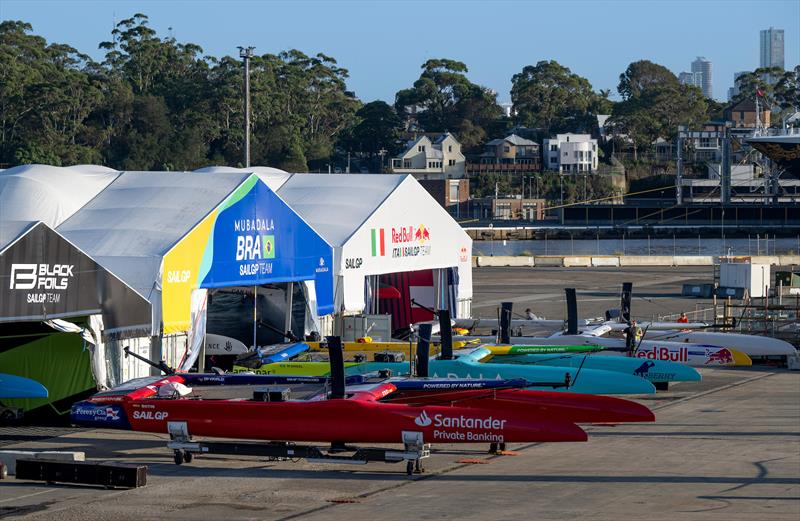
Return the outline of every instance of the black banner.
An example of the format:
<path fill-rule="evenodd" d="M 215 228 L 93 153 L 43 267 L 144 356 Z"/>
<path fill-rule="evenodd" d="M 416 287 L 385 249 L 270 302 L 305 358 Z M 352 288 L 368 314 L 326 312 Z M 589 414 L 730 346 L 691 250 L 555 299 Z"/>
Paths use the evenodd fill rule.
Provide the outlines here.
<path fill-rule="evenodd" d="M 39 222 L 4 250 L 0 255 L 0 322 L 35 321 L 57 318 L 74 317 L 102 313 L 105 330 L 131 330 L 131 336 L 147 335 L 150 328 L 151 316 L 150 305 L 146 300 L 45 224 Z"/>

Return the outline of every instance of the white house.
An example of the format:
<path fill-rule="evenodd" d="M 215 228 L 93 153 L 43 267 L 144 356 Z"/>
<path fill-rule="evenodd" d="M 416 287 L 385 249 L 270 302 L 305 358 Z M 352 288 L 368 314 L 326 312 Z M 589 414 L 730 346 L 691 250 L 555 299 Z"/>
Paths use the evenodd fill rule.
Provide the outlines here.
<path fill-rule="evenodd" d="M 598 155 L 597 140 L 591 138 L 590 134 L 568 134 L 558 134 L 555 138 L 545 139 L 543 143 L 543 152 L 544 168 L 550 170 L 556 170 L 560 173 L 567 173 L 590 172 L 597 170 L 598 166 Z"/>
<path fill-rule="evenodd" d="M 465 177 L 465 157 L 461 151 L 461 145 L 451 133 L 444 133 L 432 141 L 429 137 L 424 135 L 410 142 L 403 153 L 392 159 L 391 168 L 392 173 L 401 174 L 412 174 L 417 180 L 436 179 L 461 178 Z"/>

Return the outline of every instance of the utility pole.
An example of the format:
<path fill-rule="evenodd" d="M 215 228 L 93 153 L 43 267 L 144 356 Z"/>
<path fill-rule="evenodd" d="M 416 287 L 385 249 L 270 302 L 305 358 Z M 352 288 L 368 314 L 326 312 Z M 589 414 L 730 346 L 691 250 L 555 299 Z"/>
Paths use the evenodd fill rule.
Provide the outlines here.
<path fill-rule="evenodd" d="M 677 205 L 683 205 L 682 188 L 683 164 L 684 134 L 686 130 L 686 126 L 678 126 L 677 149 L 676 174 L 676 201 Z"/>
<path fill-rule="evenodd" d="M 721 202 L 722 206 L 730 204 L 731 192 L 731 139 L 730 132 L 731 122 L 726 121 L 724 131 L 722 156 L 721 175 Z"/>
<path fill-rule="evenodd" d="M 245 116 L 244 131 L 245 135 L 244 152 L 244 161 L 246 169 L 250 167 L 250 85 L 249 62 L 253 55 L 253 51 L 255 47 L 251 46 L 246 47 L 238 46 L 239 54 L 244 63 L 244 108 Z"/>

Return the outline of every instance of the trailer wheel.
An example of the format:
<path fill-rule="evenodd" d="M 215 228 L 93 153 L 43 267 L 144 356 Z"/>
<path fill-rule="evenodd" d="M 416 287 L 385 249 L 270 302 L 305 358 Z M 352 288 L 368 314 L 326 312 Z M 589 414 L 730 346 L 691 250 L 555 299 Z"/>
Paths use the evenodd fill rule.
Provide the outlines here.
<path fill-rule="evenodd" d="M 406 469 L 406 473 L 408 476 L 412 476 L 414 471 L 414 462 L 409 460 L 407 463 Z"/>
<path fill-rule="evenodd" d="M 185 451 L 183 455 L 183 461 L 186 463 L 191 463 L 193 459 L 193 453 L 188 451 Z"/>
<path fill-rule="evenodd" d="M 174 460 L 177 465 L 181 465 L 183 463 L 184 459 L 184 455 L 182 450 L 179 449 L 174 451 Z"/>
<path fill-rule="evenodd" d="M 506 446 L 505 442 L 501 442 L 503 443 L 499 443 L 499 451 L 503 452 L 504 451 L 506 450 Z"/>
<path fill-rule="evenodd" d="M 492 454 L 496 454 L 498 450 L 498 444 L 494 442 L 492 442 L 491 444 L 490 442 L 489 453 Z"/>

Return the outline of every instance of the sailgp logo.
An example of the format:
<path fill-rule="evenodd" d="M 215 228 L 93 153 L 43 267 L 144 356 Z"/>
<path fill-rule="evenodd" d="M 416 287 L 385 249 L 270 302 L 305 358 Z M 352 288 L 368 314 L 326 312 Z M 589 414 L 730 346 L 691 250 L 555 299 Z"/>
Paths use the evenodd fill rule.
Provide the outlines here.
<path fill-rule="evenodd" d="M 424 410 L 421 413 L 414 421 L 415 424 L 421 427 L 426 427 L 430 425 L 431 425 L 432 421 Z"/>

